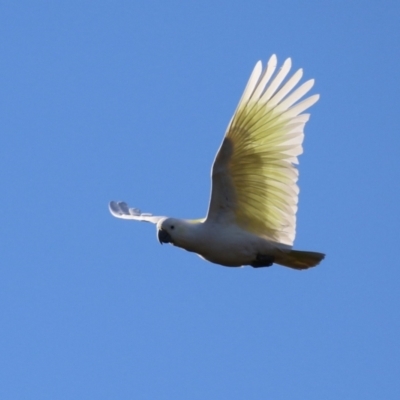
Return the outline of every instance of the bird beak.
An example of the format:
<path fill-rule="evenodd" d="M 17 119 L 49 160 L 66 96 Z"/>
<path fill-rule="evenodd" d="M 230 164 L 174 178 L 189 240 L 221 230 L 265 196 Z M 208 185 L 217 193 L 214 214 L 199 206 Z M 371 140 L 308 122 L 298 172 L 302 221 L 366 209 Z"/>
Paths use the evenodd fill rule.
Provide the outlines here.
<path fill-rule="evenodd" d="M 169 233 L 166 231 L 162 229 L 159 229 L 158 232 L 158 241 L 161 243 L 159 244 L 168 243 L 172 242 L 172 239 Z"/>

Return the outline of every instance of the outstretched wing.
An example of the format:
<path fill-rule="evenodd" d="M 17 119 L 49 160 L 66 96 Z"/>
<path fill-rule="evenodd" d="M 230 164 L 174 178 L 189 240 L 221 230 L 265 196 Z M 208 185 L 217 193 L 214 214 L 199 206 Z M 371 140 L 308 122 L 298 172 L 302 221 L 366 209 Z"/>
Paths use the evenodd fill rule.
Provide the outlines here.
<path fill-rule="evenodd" d="M 291 246 L 295 238 L 297 205 L 299 190 L 297 184 L 298 172 L 294 165 L 299 163 L 297 157 L 302 153 L 303 129 L 310 115 L 301 113 L 311 106 L 319 99 L 319 95 L 313 95 L 299 102 L 312 87 L 315 80 L 310 80 L 295 89 L 302 76 L 302 69 L 299 70 L 282 85 L 291 67 L 291 60 L 287 59 L 280 70 L 274 75 L 278 59 L 273 55 L 263 71 L 261 61 L 256 64 L 215 159 L 212 171 L 212 191 L 207 220 L 225 220 L 233 222 L 253 233 L 273 241 Z"/>
<path fill-rule="evenodd" d="M 124 202 L 119 202 L 111 201 L 109 204 L 109 209 L 111 213 L 114 217 L 123 219 L 143 221 L 152 223 L 157 224 L 159 220 L 166 218 L 162 216 L 154 216 L 148 213 L 141 213 L 140 209 L 135 208 L 131 208 Z"/>

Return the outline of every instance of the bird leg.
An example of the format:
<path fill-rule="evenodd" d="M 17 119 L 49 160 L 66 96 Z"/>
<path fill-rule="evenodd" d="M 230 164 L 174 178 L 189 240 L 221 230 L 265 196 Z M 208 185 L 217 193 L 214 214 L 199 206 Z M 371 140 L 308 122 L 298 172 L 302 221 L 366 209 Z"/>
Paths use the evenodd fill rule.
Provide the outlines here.
<path fill-rule="evenodd" d="M 250 265 L 255 268 L 263 267 L 267 267 L 272 266 L 275 258 L 274 257 L 274 256 L 267 255 L 257 254 L 256 259 L 252 262 L 248 265 Z"/>

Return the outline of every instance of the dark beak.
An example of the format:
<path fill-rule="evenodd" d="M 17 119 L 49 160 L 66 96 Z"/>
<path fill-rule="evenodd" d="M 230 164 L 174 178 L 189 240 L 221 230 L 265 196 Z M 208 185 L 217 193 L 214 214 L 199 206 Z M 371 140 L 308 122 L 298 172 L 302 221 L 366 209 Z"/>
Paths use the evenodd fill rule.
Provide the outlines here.
<path fill-rule="evenodd" d="M 161 244 L 165 243 L 169 243 L 172 242 L 172 239 L 169 233 L 166 231 L 162 229 L 159 229 L 158 232 L 158 239 L 160 243 Z"/>

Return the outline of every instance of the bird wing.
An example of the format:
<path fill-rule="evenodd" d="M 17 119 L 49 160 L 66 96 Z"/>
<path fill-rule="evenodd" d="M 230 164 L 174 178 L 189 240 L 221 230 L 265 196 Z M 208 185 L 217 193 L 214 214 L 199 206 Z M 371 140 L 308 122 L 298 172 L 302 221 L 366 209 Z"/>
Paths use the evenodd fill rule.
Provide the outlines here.
<path fill-rule="evenodd" d="M 305 124 L 309 118 L 309 114 L 300 114 L 319 100 L 319 95 L 313 95 L 299 102 L 313 86 L 315 80 L 310 80 L 295 88 L 302 76 L 303 70 L 299 70 L 282 84 L 291 67 L 291 59 L 287 59 L 280 70 L 275 74 L 277 59 L 274 54 L 263 71 L 260 60 L 255 66 L 236 110 L 229 124 L 222 144 L 218 152 L 212 168 L 212 191 L 207 220 L 233 222 L 248 231 L 276 242 L 292 246 L 295 237 L 297 204 L 299 189 L 297 185 L 298 171 L 294 164 L 298 164 L 297 156 L 302 153 L 303 132 Z"/>
<path fill-rule="evenodd" d="M 167 218 L 163 216 L 154 216 L 148 213 L 142 213 L 139 209 L 135 208 L 129 208 L 128 204 L 124 202 L 119 202 L 111 201 L 109 204 L 109 209 L 112 215 L 117 218 L 142 221 L 157 224 L 159 220 Z"/>

